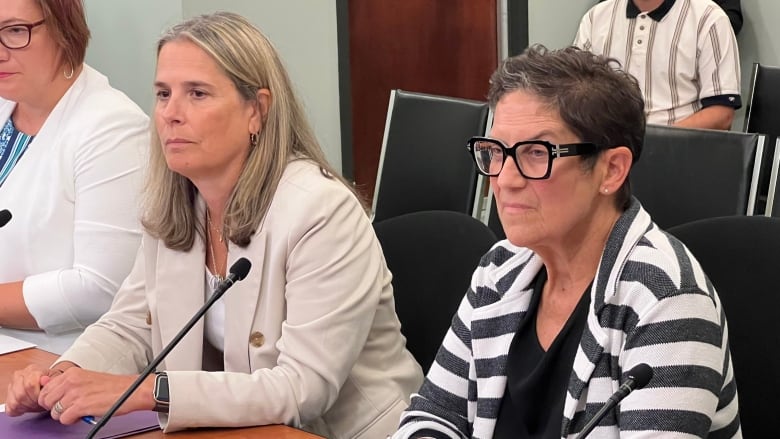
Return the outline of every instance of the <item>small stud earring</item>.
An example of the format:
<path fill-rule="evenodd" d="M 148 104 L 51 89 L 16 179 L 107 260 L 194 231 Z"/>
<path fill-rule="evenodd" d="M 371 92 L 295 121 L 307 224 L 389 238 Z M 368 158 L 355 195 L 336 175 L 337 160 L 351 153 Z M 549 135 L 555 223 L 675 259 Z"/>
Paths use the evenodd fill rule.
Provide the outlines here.
<path fill-rule="evenodd" d="M 603 188 L 602 191 L 604 194 L 608 194 L 608 192 L 609 192 L 607 188 Z"/>

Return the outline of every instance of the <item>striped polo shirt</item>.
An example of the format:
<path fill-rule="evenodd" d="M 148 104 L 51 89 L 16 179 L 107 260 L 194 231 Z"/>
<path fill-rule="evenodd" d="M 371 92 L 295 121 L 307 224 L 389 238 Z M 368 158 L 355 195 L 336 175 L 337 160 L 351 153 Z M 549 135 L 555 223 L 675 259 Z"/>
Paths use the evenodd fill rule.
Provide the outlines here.
<path fill-rule="evenodd" d="M 740 69 L 737 43 L 728 17 L 718 5 L 709 0 L 666 0 L 652 12 L 641 12 L 631 0 L 608 0 L 593 6 L 582 19 L 574 44 L 580 48 L 617 59 L 626 71 L 636 77 L 643 92 L 648 123 L 671 125 L 708 106 L 721 105 L 736 108 L 741 107 L 740 88 Z"/>

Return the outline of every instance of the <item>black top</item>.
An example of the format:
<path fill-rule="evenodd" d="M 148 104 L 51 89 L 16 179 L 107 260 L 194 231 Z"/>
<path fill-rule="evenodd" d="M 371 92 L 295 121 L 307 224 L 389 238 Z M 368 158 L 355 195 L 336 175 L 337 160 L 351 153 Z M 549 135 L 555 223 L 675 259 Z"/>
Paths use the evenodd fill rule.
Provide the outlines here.
<path fill-rule="evenodd" d="M 541 348 L 536 330 L 536 321 L 539 303 L 547 276 L 546 270 L 542 269 L 535 279 L 533 294 L 527 315 L 522 321 L 513 339 L 507 358 L 507 388 L 502 401 L 493 438 L 561 438 L 564 402 L 576 352 L 586 323 L 590 301 L 589 285 L 564 326 L 546 352 Z"/>

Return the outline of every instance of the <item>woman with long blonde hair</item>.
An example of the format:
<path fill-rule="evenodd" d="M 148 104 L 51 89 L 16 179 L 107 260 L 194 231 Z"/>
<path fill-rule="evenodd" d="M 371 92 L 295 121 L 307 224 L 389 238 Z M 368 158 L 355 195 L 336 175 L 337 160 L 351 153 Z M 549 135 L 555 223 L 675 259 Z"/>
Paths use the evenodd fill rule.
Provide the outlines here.
<path fill-rule="evenodd" d="M 174 28 L 159 41 L 154 120 L 158 135 L 151 152 L 150 173 L 146 188 L 145 231 L 137 262 L 109 312 L 87 331 L 53 366 L 54 374 L 31 367 L 17 374 L 8 396 L 6 411 L 13 416 L 32 410 L 51 410 L 53 417 L 68 425 L 87 415 L 101 416 L 151 358 L 161 350 L 213 292 L 233 262 L 244 256 L 253 263 L 247 278 L 234 286 L 167 358 L 156 377 L 149 377 L 117 413 L 154 408 L 162 413 L 161 422 L 166 432 L 192 427 L 291 424 L 331 438 L 383 438 L 393 430 L 411 392 L 422 382 L 421 370 L 406 348 L 394 307 L 390 276 L 368 217 L 349 185 L 327 164 L 295 98 L 287 75 L 271 43 L 244 18 L 228 12 L 196 17 Z M 45 384 L 33 402 L 25 390 L 38 381 Z"/>

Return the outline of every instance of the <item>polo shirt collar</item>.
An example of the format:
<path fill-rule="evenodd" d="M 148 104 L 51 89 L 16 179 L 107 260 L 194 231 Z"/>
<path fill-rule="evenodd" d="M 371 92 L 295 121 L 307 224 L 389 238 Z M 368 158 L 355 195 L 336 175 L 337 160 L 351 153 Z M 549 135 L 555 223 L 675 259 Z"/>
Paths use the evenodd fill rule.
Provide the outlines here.
<path fill-rule="evenodd" d="M 665 17 L 674 4 L 676 0 L 664 0 L 662 4 L 657 8 L 647 14 L 650 18 L 656 21 L 659 21 Z M 633 0 L 628 0 L 627 2 L 626 17 L 629 19 L 636 18 L 641 12 L 634 3 Z"/>

